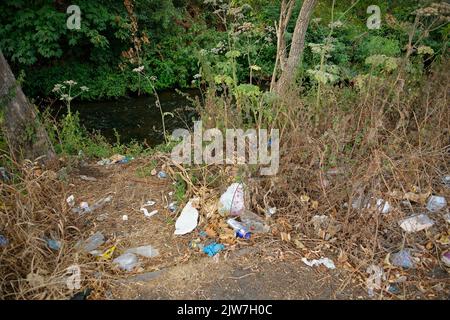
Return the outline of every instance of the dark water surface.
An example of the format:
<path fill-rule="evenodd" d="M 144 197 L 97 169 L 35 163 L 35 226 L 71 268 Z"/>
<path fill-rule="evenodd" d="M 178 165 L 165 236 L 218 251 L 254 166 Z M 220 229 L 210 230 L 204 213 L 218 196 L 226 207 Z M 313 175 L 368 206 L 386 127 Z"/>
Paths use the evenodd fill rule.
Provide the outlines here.
<path fill-rule="evenodd" d="M 154 96 L 142 96 L 108 101 L 82 102 L 74 101 L 71 108 L 73 112 L 79 112 L 80 122 L 90 131 L 97 130 L 111 142 L 115 142 L 114 128 L 119 133 L 121 142 L 125 143 L 135 140 L 141 142 L 145 141 L 152 146 L 163 142 L 162 123 L 159 108 L 155 105 L 156 99 Z M 169 115 L 165 116 L 166 132 L 170 135 L 175 128 L 185 128 L 192 125 L 192 119 L 196 114 L 192 107 L 192 103 L 185 97 L 174 91 L 163 91 L 158 94 L 164 112 L 169 112 L 173 113 L 175 117 Z M 182 91 L 192 98 L 200 94 L 197 90 Z"/>

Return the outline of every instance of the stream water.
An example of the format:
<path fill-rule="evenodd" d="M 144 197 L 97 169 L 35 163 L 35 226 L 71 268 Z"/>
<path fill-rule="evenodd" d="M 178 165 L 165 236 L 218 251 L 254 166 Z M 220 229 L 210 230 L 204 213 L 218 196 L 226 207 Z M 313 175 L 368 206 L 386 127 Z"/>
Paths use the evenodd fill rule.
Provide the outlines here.
<path fill-rule="evenodd" d="M 94 130 L 98 131 L 103 135 L 111 142 L 116 142 L 114 130 L 116 130 L 120 136 L 120 142 L 125 143 L 135 140 L 141 142 L 147 142 L 151 147 L 162 142 L 163 142 L 162 122 L 160 110 L 156 105 L 156 98 L 152 96 L 125 98 L 116 100 L 106 101 L 84 102 L 73 102 L 72 109 L 73 112 L 79 112 L 80 121 L 90 132 Z M 164 91 L 158 93 L 163 112 L 171 112 L 174 116 L 168 115 L 165 116 L 166 133 L 171 134 L 174 129 L 179 128 L 185 128 L 192 123 L 192 118 L 197 116 L 192 107 L 192 103 L 184 96 L 174 91 Z M 200 94 L 197 90 L 184 90 L 183 93 L 192 98 Z"/>

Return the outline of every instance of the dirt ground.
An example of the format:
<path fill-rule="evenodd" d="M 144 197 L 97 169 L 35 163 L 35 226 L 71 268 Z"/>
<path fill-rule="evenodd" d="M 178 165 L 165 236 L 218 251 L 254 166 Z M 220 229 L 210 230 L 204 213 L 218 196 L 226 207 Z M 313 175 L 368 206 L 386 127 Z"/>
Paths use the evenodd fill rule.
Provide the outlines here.
<path fill-rule="evenodd" d="M 179 212 L 171 213 L 166 206 L 175 199 L 169 193 L 175 191 L 170 178 L 160 179 L 156 176 L 138 177 L 137 170 L 149 161 L 136 160 L 126 164 L 105 166 L 89 165 L 75 169 L 70 173 L 68 194 L 73 194 L 78 205 L 83 200 L 90 204 L 109 195 L 112 195 L 112 202 L 94 212 L 80 216 L 80 221 L 91 234 L 100 230 L 108 241 L 100 248 L 104 250 L 116 245 L 115 257 L 132 247 L 151 245 L 159 250 L 159 256 L 152 258 L 140 258 L 140 266 L 131 272 L 120 271 L 113 267 L 111 262 L 107 261 L 108 268 L 116 272 L 116 276 L 103 279 L 108 283 L 104 293 L 94 296 L 101 299 L 368 299 L 367 291 L 357 273 L 338 267 L 334 270 L 330 270 L 323 266 L 310 268 L 301 261 L 303 255 L 292 246 L 269 234 L 253 236 L 249 241 L 239 241 L 213 257 L 208 257 L 198 248 L 190 248 L 190 242 L 196 238 L 206 243 L 208 239 L 199 234 L 206 222 L 200 216 L 198 228 L 191 233 L 181 236 L 174 236 L 174 224 Z M 449 276 L 444 272 L 437 272 L 435 276 L 437 285 L 441 294 L 432 296 L 418 290 L 416 285 L 406 283 L 399 285 L 399 290 L 394 294 L 386 292 L 377 292 L 374 298 L 395 299 L 411 298 L 422 299 L 449 299 Z M 158 213 L 148 219 L 139 209 L 149 200 L 155 201 L 156 205 L 147 207 L 149 212 L 156 209 Z M 80 179 L 80 175 L 94 177 L 97 181 L 87 181 Z M 123 222 L 122 215 L 128 215 L 128 220 Z"/>

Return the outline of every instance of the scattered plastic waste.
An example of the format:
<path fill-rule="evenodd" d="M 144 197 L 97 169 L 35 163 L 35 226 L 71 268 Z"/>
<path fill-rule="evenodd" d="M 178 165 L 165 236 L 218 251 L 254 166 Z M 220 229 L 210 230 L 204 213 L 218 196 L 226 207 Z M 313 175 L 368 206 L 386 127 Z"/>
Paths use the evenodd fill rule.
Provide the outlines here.
<path fill-rule="evenodd" d="M 200 248 L 198 249 L 203 250 L 204 246 L 201 242 L 201 239 L 197 238 L 198 239 L 195 239 L 191 241 L 190 241 L 189 246 L 191 249 Z"/>
<path fill-rule="evenodd" d="M 219 244 L 215 242 L 212 243 L 208 245 L 203 248 L 203 252 L 206 253 L 209 257 L 213 257 L 214 256 L 221 251 L 224 250 L 225 246 L 223 244 Z"/>
<path fill-rule="evenodd" d="M 143 212 L 145 216 L 149 218 L 158 213 L 158 210 L 154 210 L 149 213 L 147 209 L 146 208 L 142 208 L 139 210 Z"/>
<path fill-rule="evenodd" d="M 1 167 L 0 168 L 0 176 L 1 180 L 5 181 L 9 181 L 10 179 L 10 177 L 6 169 L 7 168 Z"/>
<path fill-rule="evenodd" d="M 103 166 L 107 165 L 116 164 L 124 164 L 134 159 L 134 158 L 126 156 L 121 155 L 119 154 L 115 154 L 109 158 L 105 158 L 97 162 L 97 165 Z"/>
<path fill-rule="evenodd" d="M 441 260 L 444 264 L 446 267 L 450 267 L 450 251 L 445 251 L 447 252 L 444 252 L 441 258 Z"/>
<path fill-rule="evenodd" d="M 418 214 L 420 215 L 411 216 L 402 220 L 399 221 L 399 224 L 402 229 L 407 232 L 417 232 L 422 230 L 427 229 L 434 225 L 434 221 L 429 218 L 426 214 Z"/>
<path fill-rule="evenodd" d="M 200 231 L 199 234 L 200 237 L 207 237 L 207 232 L 203 231 Z"/>
<path fill-rule="evenodd" d="M 221 195 L 218 206 L 219 213 L 223 216 L 231 215 L 234 216 L 239 216 L 243 212 L 245 208 L 244 201 L 244 188 L 243 184 L 239 183 L 232 183 L 228 188 L 225 193 Z"/>
<path fill-rule="evenodd" d="M 98 160 L 97 165 L 104 166 L 112 164 L 110 163 L 112 162 L 108 159 L 103 159 L 99 161 Z"/>
<path fill-rule="evenodd" d="M 4 235 L 0 234 L 0 247 L 4 247 L 8 245 L 8 240 Z"/>
<path fill-rule="evenodd" d="M 443 216 L 443 217 L 446 222 L 450 224 L 450 213 L 448 213 Z"/>
<path fill-rule="evenodd" d="M 376 206 L 377 210 L 383 214 L 386 214 L 390 212 L 391 210 L 391 205 L 386 201 L 382 199 L 377 199 L 376 202 Z"/>
<path fill-rule="evenodd" d="M 388 292 L 392 294 L 396 295 L 400 294 L 401 291 L 400 291 L 399 287 L 395 284 L 389 284 L 389 285 L 387 289 Z"/>
<path fill-rule="evenodd" d="M 128 249 L 124 252 L 127 253 L 131 253 L 139 255 L 145 257 L 150 258 L 155 257 L 159 255 L 159 250 L 155 248 L 150 245 L 145 245 L 147 246 L 142 246 Z"/>
<path fill-rule="evenodd" d="M 322 228 L 326 227 L 327 224 L 329 220 L 329 217 L 325 215 L 315 215 L 311 218 L 310 222 L 314 227 L 314 229 L 316 232 Z"/>
<path fill-rule="evenodd" d="M 176 229 L 174 233 L 176 235 L 183 235 L 192 231 L 196 228 L 198 222 L 198 218 L 199 214 L 197 209 L 192 206 L 193 199 L 191 199 L 186 205 L 183 209 L 175 224 Z"/>
<path fill-rule="evenodd" d="M 168 206 L 168 210 L 171 212 L 175 212 L 177 209 L 177 203 L 175 202 L 171 202 Z"/>
<path fill-rule="evenodd" d="M 92 210 L 90 211 L 94 211 L 102 207 L 108 203 L 111 202 L 112 198 L 112 196 L 109 196 L 105 198 L 98 201 L 94 203 L 90 209 Z"/>
<path fill-rule="evenodd" d="M 440 196 L 430 196 L 427 203 L 427 209 L 431 212 L 435 212 L 439 211 L 447 206 L 447 203 L 445 198 Z"/>
<path fill-rule="evenodd" d="M 96 217 L 96 221 L 100 221 L 98 222 L 104 221 L 108 218 L 108 214 L 106 213 L 102 213 L 104 214 L 101 214 Z"/>
<path fill-rule="evenodd" d="M 361 194 L 360 196 L 352 201 L 352 207 L 355 209 L 369 209 L 373 206 L 371 204 L 371 200 L 373 201 L 373 197 L 372 199 L 370 199 Z M 390 212 L 392 208 L 389 202 L 383 199 L 379 198 L 375 200 L 375 207 L 377 211 L 383 213 L 381 214 L 386 214 Z"/>
<path fill-rule="evenodd" d="M 66 200 L 67 204 L 71 207 L 73 207 L 75 204 L 75 200 L 74 195 L 70 195 Z"/>
<path fill-rule="evenodd" d="M 94 177 L 90 177 L 85 175 L 80 175 L 80 179 L 86 181 L 92 182 L 96 182 L 98 180 Z"/>
<path fill-rule="evenodd" d="M 266 210 L 266 215 L 270 217 L 274 215 L 277 211 L 277 208 L 275 207 L 271 207 Z"/>
<path fill-rule="evenodd" d="M 396 266 L 409 269 L 414 267 L 414 264 L 411 256 L 409 250 L 401 250 L 400 251 L 391 255 L 391 263 L 395 266 Z"/>
<path fill-rule="evenodd" d="M 148 201 L 143 205 L 146 206 L 152 206 L 156 204 L 156 202 L 154 201 L 148 200 L 150 201 Z"/>
<path fill-rule="evenodd" d="M 374 265 L 370 265 L 367 269 L 366 271 L 369 275 L 369 276 L 366 281 L 367 288 L 369 297 L 373 297 L 374 295 L 374 290 L 377 289 L 377 290 L 381 289 L 381 283 L 384 273 L 382 268 L 378 266 Z"/>
<path fill-rule="evenodd" d="M 112 200 L 112 196 L 109 196 L 96 202 L 90 207 L 88 203 L 86 202 L 81 202 L 79 208 L 73 208 L 72 210 L 73 212 L 81 214 L 88 213 L 92 212 L 102 207 L 106 204 L 110 202 Z"/>
<path fill-rule="evenodd" d="M 56 251 L 59 251 L 61 247 L 61 242 L 57 240 L 51 239 L 46 239 L 46 242 L 49 248 Z"/>
<path fill-rule="evenodd" d="M 352 202 L 352 208 L 357 210 L 360 209 L 367 208 L 369 205 L 370 207 L 369 200 L 362 194 L 361 193 L 358 197 L 353 199 Z"/>
<path fill-rule="evenodd" d="M 139 264 L 137 256 L 133 253 L 128 252 L 121 255 L 113 260 L 113 263 L 118 265 L 120 269 L 127 271 L 131 271 Z"/>
<path fill-rule="evenodd" d="M 123 215 L 122 218 L 123 221 L 128 221 L 128 216 L 127 215 Z"/>
<path fill-rule="evenodd" d="M 317 260 L 316 259 L 309 261 L 305 258 L 302 258 L 301 261 L 305 263 L 307 265 L 311 267 L 316 266 L 323 265 L 329 269 L 334 269 L 336 268 L 333 261 L 331 259 L 327 258 L 321 258 Z"/>
<path fill-rule="evenodd" d="M 81 202 L 78 208 L 72 208 L 72 211 L 79 214 L 83 214 L 86 213 L 91 212 L 91 208 L 90 208 L 88 203 L 86 202 Z"/>
<path fill-rule="evenodd" d="M 265 224 L 264 220 L 258 215 L 248 210 L 244 210 L 240 216 L 240 220 L 241 220 L 243 225 L 252 233 L 266 233 L 270 231 L 270 227 L 269 226 Z"/>
<path fill-rule="evenodd" d="M 450 188 L 450 175 L 446 175 L 448 176 L 444 176 L 442 179 L 443 184 L 448 188 Z"/>
<path fill-rule="evenodd" d="M 100 246 L 105 242 L 105 238 L 103 234 L 102 233 L 98 231 L 90 237 L 84 242 L 82 247 L 83 251 L 88 252 L 94 251 L 96 249 Z"/>
<path fill-rule="evenodd" d="M 156 169 L 152 169 L 151 171 L 151 175 L 154 176 L 157 174 L 157 170 Z"/>
<path fill-rule="evenodd" d="M 70 298 L 70 300 L 86 300 L 91 293 L 92 291 L 92 289 L 88 288 L 84 290 L 77 293 Z"/>
<path fill-rule="evenodd" d="M 112 257 L 116 249 L 116 246 L 112 246 L 99 256 L 103 259 L 106 260 L 110 260 Z"/>
<path fill-rule="evenodd" d="M 163 179 L 167 178 L 167 173 L 163 171 L 159 171 L 161 172 L 158 172 L 158 178 Z"/>
<path fill-rule="evenodd" d="M 127 155 L 125 158 L 118 161 L 116 162 L 119 164 L 126 164 L 135 159 L 132 157 L 128 157 Z"/>
<path fill-rule="evenodd" d="M 234 219 L 231 219 L 231 218 L 227 220 L 227 224 L 233 228 L 233 229 L 236 233 L 236 237 L 242 238 L 245 239 L 250 239 L 251 235 L 251 234 L 244 225 L 243 225 Z"/>

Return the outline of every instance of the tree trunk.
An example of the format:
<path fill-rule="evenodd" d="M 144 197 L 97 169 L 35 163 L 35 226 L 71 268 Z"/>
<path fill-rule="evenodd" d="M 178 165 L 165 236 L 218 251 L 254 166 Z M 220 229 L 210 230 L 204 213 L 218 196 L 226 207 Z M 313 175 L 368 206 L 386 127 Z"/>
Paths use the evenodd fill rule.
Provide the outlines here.
<path fill-rule="evenodd" d="M 47 162 L 55 158 L 55 154 L 54 149 L 44 128 L 39 121 L 36 110 L 28 101 L 21 88 L 17 83 L 8 63 L 0 50 L 0 110 L 3 114 L 2 130 L 9 146 L 11 155 L 14 160 L 19 161 L 26 159 L 34 160 L 40 158 L 42 162 Z"/>
<path fill-rule="evenodd" d="M 289 55 L 285 61 L 285 63 L 280 65 L 281 70 L 281 74 L 276 84 L 272 86 L 272 90 L 274 90 L 281 94 L 283 94 L 292 84 L 295 79 L 296 71 L 303 54 L 305 37 L 306 33 L 312 13 L 318 1 L 316 0 L 304 0 L 302 6 L 301 10 L 298 16 L 293 34 Z M 280 14 L 280 21 L 282 21 L 282 15 L 290 17 L 290 14 L 286 14 L 283 10 Z M 284 30 L 280 30 L 277 37 L 284 37 Z M 281 57 L 279 58 L 281 63 L 284 59 L 284 52 L 280 52 Z M 283 47 L 277 49 L 285 51 Z M 289 11 L 289 4 L 286 6 Z M 285 24 L 287 25 L 288 20 Z"/>

